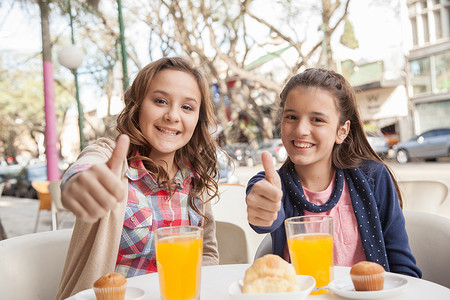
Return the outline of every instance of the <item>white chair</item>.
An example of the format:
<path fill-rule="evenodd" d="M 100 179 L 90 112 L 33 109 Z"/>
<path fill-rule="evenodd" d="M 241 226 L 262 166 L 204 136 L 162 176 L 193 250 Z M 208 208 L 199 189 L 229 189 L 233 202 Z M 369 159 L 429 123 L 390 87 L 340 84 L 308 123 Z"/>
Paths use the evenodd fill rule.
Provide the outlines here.
<path fill-rule="evenodd" d="M 36 300 L 47 300 L 55 298 L 73 229 L 63 229 L 65 230 L 49 231 L 19 236 L 0 241 L 0 298 L 11 300 L 19 299 Z"/>
<path fill-rule="evenodd" d="M 404 201 L 404 209 L 407 210 L 420 211 L 434 213 L 438 214 L 440 210 L 440 207 L 444 202 L 448 194 L 448 188 L 446 184 L 440 181 L 424 180 L 409 180 L 407 181 L 400 181 L 398 182 Z"/>
<path fill-rule="evenodd" d="M 234 224 L 226 222 L 216 221 L 216 235 L 218 244 L 219 258 L 219 264 L 241 264 L 248 263 L 248 258 L 247 254 L 248 252 L 246 239 L 245 232 L 242 228 Z"/>
<path fill-rule="evenodd" d="M 228 263 L 249 263 L 252 261 L 257 248 L 264 236 L 258 234 L 248 225 L 247 214 L 245 186 L 240 184 L 231 184 L 221 183 L 219 185 L 220 201 L 212 200 L 212 208 L 216 222 L 221 222 L 235 225 L 234 228 L 235 237 L 234 241 L 230 241 L 231 233 L 227 233 L 222 230 L 222 227 L 233 228 L 229 225 L 220 224 L 216 234 L 219 244 L 219 256 L 225 255 L 224 261 L 228 260 Z M 235 262 L 227 259 L 235 257 Z M 224 238 L 223 233 L 229 235 Z M 227 251 L 227 254 L 222 254 L 221 252 Z M 222 240 L 222 244 L 220 246 L 220 240 Z M 230 254 L 231 250 L 235 254 Z M 242 245 L 238 247 L 235 245 Z M 244 261 L 242 257 L 246 258 Z"/>
<path fill-rule="evenodd" d="M 430 213 L 413 211 L 404 211 L 406 223 L 406 229 L 408 234 L 411 250 L 417 261 L 417 266 L 422 270 L 424 279 L 443 285 L 450 288 L 450 219 L 445 217 Z"/>
<path fill-rule="evenodd" d="M 74 216 L 70 211 L 66 210 L 62 204 L 61 199 L 61 190 L 60 186 L 61 184 L 61 180 L 57 181 L 51 181 L 48 186 L 48 189 L 51 196 L 52 206 L 51 204 L 52 222 L 52 229 L 57 231 L 62 225 L 63 227 L 69 216 Z M 60 215 L 63 214 L 64 219 L 60 222 L 58 215 Z"/>
<path fill-rule="evenodd" d="M 267 254 L 272 254 L 272 241 L 271 234 L 269 233 L 265 235 L 265 236 L 258 247 L 255 255 L 254 260 L 263 256 Z"/>

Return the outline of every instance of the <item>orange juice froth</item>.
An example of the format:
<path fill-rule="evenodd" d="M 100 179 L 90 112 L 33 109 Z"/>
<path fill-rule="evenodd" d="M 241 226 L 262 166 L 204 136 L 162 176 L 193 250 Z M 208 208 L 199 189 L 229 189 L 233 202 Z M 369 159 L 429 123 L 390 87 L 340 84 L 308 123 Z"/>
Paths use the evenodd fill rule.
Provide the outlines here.
<path fill-rule="evenodd" d="M 322 287 L 327 285 L 332 280 L 333 254 L 333 239 L 332 235 L 326 234 L 299 234 L 288 239 L 288 245 L 290 252 L 291 261 L 298 275 L 309 275 L 314 277 L 316 281 L 316 287 Z M 321 293 L 319 292 L 313 292 L 312 294 Z"/>
<path fill-rule="evenodd" d="M 193 299 L 198 298 L 200 287 L 200 273 L 202 254 L 202 238 L 195 236 L 180 236 L 176 237 L 169 237 L 160 239 L 156 243 L 156 251 L 157 265 L 159 276 L 161 291 L 161 296 L 165 299 L 176 300 Z"/>

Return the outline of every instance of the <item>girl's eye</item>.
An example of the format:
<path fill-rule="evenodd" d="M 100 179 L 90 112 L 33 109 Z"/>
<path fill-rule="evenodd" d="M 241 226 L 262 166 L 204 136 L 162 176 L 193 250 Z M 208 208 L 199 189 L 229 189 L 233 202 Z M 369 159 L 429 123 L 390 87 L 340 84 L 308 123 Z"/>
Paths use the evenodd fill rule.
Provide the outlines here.
<path fill-rule="evenodd" d="M 158 98 L 153 101 L 157 104 L 167 104 L 167 101 L 163 99 Z"/>
<path fill-rule="evenodd" d="M 318 118 L 313 118 L 313 122 L 324 122 L 322 119 Z"/>
<path fill-rule="evenodd" d="M 193 110 L 192 106 L 188 105 L 183 105 L 182 108 L 183 109 L 190 111 L 194 111 Z"/>
<path fill-rule="evenodd" d="M 296 120 L 297 119 L 296 116 L 292 115 L 286 115 L 285 118 L 289 120 Z"/>

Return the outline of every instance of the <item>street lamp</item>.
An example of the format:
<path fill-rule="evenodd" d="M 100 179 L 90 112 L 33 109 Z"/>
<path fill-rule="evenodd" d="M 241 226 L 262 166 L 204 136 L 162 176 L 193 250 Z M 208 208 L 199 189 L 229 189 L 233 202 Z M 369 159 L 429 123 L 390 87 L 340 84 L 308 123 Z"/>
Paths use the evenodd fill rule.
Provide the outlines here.
<path fill-rule="evenodd" d="M 76 97 L 78 112 L 78 123 L 80 139 L 80 149 L 83 150 L 85 142 L 83 131 L 83 111 L 79 96 L 78 75 L 77 70 L 79 66 L 81 66 L 83 59 L 83 53 L 80 49 L 73 45 L 68 45 L 61 50 L 58 54 L 58 60 L 60 64 L 69 69 L 70 69 L 74 76 L 75 82 L 75 87 Z"/>

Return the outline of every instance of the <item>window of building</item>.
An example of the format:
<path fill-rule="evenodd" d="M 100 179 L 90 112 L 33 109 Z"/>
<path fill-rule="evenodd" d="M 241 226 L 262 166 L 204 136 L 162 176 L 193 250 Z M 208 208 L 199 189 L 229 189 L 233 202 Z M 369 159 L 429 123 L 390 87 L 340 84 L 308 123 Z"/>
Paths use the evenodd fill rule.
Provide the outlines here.
<path fill-rule="evenodd" d="M 430 57 L 414 60 L 410 62 L 410 79 L 412 87 L 412 91 L 414 96 L 430 93 L 432 92 L 431 82 L 430 61 Z"/>
<path fill-rule="evenodd" d="M 424 43 L 428 43 L 430 41 L 429 36 L 429 27 L 428 20 L 428 16 L 425 12 L 425 14 L 422 14 L 423 30 Z"/>
<path fill-rule="evenodd" d="M 433 12 L 434 18 L 435 25 L 434 23 L 435 31 L 435 38 L 438 39 L 442 38 L 441 20 L 440 10 L 436 10 Z"/>
<path fill-rule="evenodd" d="M 436 68 L 436 88 L 438 92 L 446 92 L 450 91 L 450 50 L 448 51 L 443 53 L 435 56 L 436 65 L 435 70 Z"/>
<path fill-rule="evenodd" d="M 417 22 L 415 17 L 410 19 L 412 30 L 413 45 L 415 46 L 418 45 L 418 37 Z"/>

